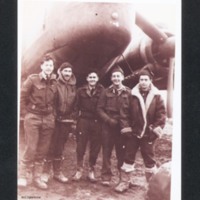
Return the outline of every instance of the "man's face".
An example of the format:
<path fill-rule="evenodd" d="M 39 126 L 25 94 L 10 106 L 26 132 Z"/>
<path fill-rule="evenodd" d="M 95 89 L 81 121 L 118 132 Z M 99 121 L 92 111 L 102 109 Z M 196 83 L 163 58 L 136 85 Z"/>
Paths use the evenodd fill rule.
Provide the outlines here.
<path fill-rule="evenodd" d="M 54 65 L 53 60 L 47 60 L 49 61 L 44 61 L 42 65 L 41 63 L 41 68 L 45 75 L 49 76 L 50 75 L 51 75 L 54 69 Z"/>
<path fill-rule="evenodd" d="M 62 75 L 67 82 L 71 77 L 72 75 L 72 69 L 70 68 L 64 68 L 61 72 Z"/>
<path fill-rule="evenodd" d="M 141 75 L 139 79 L 139 85 L 142 90 L 143 91 L 147 91 L 149 88 L 152 81 L 148 75 Z"/>
<path fill-rule="evenodd" d="M 96 86 L 97 83 L 99 79 L 97 74 L 94 72 L 90 73 L 87 77 L 87 79 L 86 79 L 89 85 L 92 86 Z"/>
<path fill-rule="evenodd" d="M 113 74 L 112 72 L 111 79 L 112 83 L 116 86 L 117 86 L 121 85 L 123 80 L 124 80 L 124 75 L 120 72 L 114 72 Z"/>

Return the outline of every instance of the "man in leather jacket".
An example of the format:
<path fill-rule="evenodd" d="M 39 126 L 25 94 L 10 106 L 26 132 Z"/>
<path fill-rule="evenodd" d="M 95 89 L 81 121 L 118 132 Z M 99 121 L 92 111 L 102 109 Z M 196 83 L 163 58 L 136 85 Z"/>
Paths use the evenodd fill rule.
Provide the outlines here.
<path fill-rule="evenodd" d="M 77 181 L 81 179 L 83 172 L 83 164 L 84 156 L 86 149 L 88 141 L 90 145 L 89 148 L 89 168 L 88 179 L 92 182 L 96 182 L 95 174 L 94 173 L 96 161 L 101 147 L 101 122 L 98 115 L 96 111 L 97 107 L 97 103 L 102 92 L 103 92 L 104 88 L 101 84 L 98 83 L 99 78 L 97 72 L 90 70 L 86 78 L 87 84 L 78 89 L 77 96 L 76 106 L 76 110 L 78 114 L 77 131 L 77 169 L 76 173 L 73 178 L 74 181 Z"/>
<path fill-rule="evenodd" d="M 130 137 L 126 144 L 126 150 L 124 162 L 121 168 L 121 181 L 115 189 L 118 192 L 122 192 L 126 191 L 129 187 L 130 182 L 130 176 L 134 170 L 135 156 L 140 147 L 141 154 L 143 158 L 145 166 L 145 173 L 147 182 L 153 174 L 157 171 L 156 162 L 154 156 L 154 146 L 156 138 L 160 138 L 162 134 L 162 130 L 164 127 L 166 119 L 166 112 L 164 102 L 160 94 L 158 89 L 153 85 L 152 80 L 152 75 L 151 71 L 147 69 L 140 70 L 139 76 L 139 83 L 132 89 L 131 93 L 131 97 L 129 107 L 123 107 L 121 114 L 122 116 L 127 113 L 129 113 L 129 116 L 120 119 L 127 122 L 127 126 L 121 127 L 121 134 L 125 134 L 129 133 Z M 121 124 L 126 124 L 125 122 Z"/>
<path fill-rule="evenodd" d="M 120 118 L 121 108 L 124 106 L 128 106 L 130 95 L 130 89 L 122 84 L 124 77 L 124 73 L 122 69 L 118 66 L 112 70 L 111 79 L 112 85 L 105 90 L 100 97 L 97 108 L 98 113 L 103 122 L 102 129 L 102 141 L 103 159 L 103 163 L 101 175 L 102 181 L 102 185 L 106 186 L 110 186 L 112 173 L 111 168 L 111 156 L 114 145 L 115 146 L 117 161 L 117 166 L 120 173 L 120 168 L 123 163 L 125 149 L 126 137 L 120 133 L 120 126 L 127 126 L 125 124 L 121 125 Z"/>
<path fill-rule="evenodd" d="M 59 67 L 58 72 L 57 86 L 58 94 L 55 102 L 56 104 L 56 118 L 55 131 L 53 135 L 51 143 L 48 154 L 45 161 L 45 165 L 43 177 L 43 180 L 48 181 L 51 175 L 51 170 L 53 166 L 53 178 L 58 181 L 62 183 L 67 183 L 69 179 L 63 175 L 62 168 L 62 164 L 64 160 L 63 153 L 65 145 L 68 139 L 71 128 L 74 122 L 74 116 L 73 118 L 75 100 L 76 96 L 76 79 L 73 73 L 73 67 L 70 63 L 66 62 Z"/>
<path fill-rule="evenodd" d="M 49 56 L 45 56 L 41 63 L 41 73 L 37 74 L 33 74 L 28 77 L 24 82 L 21 89 L 21 115 L 25 115 L 24 120 L 24 129 L 26 138 L 26 145 L 24 154 L 22 159 L 21 166 L 21 173 L 19 174 L 18 185 L 21 186 L 27 186 L 28 177 L 31 176 L 33 170 L 33 181 L 36 187 L 43 189 L 47 189 L 48 187 L 46 183 L 41 179 L 41 175 L 43 170 L 44 159 L 48 151 L 52 135 L 54 130 L 55 124 L 55 100 L 57 93 L 56 80 L 56 76 L 53 72 L 54 68 L 54 62 L 53 58 Z"/>

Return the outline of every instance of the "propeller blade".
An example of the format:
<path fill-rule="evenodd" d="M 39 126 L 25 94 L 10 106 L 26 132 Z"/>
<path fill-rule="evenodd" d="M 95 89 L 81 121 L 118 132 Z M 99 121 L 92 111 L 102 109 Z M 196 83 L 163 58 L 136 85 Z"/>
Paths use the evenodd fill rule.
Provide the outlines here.
<path fill-rule="evenodd" d="M 159 44 L 164 42 L 168 37 L 167 35 L 156 26 L 143 17 L 142 15 L 137 12 L 136 13 L 136 25 L 138 25 L 144 32 L 145 33 L 154 41 Z"/>

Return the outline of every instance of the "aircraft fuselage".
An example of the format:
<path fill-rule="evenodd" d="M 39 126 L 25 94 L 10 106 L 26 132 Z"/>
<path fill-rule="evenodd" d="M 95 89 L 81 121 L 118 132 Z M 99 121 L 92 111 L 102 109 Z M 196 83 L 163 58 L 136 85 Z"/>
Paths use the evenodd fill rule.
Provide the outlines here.
<path fill-rule="evenodd" d="M 43 56 L 48 53 L 52 54 L 56 60 L 56 67 L 58 68 L 60 64 L 66 61 L 70 62 L 74 67 L 75 74 L 79 77 L 84 77 L 88 70 L 94 68 L 98 70 L 102 73 L 106 73 L 111 63 L 116 61 L 117 59 L 123 52 L 131 41 L 132 33 L 132 28 L 134 24 L 135 14 L 132 4 L 123 3 L 71 3 L 57 2 L 47 14 L 46 17 L 41 34 L 33 44 L 25 53 L 22 59 L 22 76 L 26 77 L 28 74 L 39 72 L 40 70 L 40 61 Z"/>

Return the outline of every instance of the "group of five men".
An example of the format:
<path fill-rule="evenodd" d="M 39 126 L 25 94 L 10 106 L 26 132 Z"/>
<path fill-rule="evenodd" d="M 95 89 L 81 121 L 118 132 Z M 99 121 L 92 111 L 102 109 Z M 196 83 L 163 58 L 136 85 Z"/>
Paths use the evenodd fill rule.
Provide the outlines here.
<path fill-rule="evenodd" d="M 122 69 L 118 66 L 113 69 L 111 73 L 111 79 L 112 85 L 105 89 L 102 85 L 98 83 L 99 79 L 97 72 L 92 69 L 86 76 L 87 84 L 76 90 L 76 79 L 73 73 L 73 66 L 67 62 L 63 63 L 58 70 L 58 78 L 53 74 L 54 66 L 54 62 L 53 58 L 49 56 L 45 56 L 41 63 L 41 73 L 30 75 L 23 84 L 21 90 L 21 114 L 24 115 L 24 128 L 26 139 L 26 148 L 21 163 L 21 168 L 19 176 L 18 184 L 22 186 L 27 186 L 27 176 L 33 173 L 33 181 L 36 187 L 43 189 L 47 189 L 51 169 L 53 169 L 53 177 L 60 182 L 65 183 L 69 181 L 62 172 L 63 153 L 65 144 L 71 131 L 71 126 L 76 120 L 77 162 L 77 170 L 72 180 L 77 181 L 81 179 L 84 167 L 83 165 L 86 148 L 88 140 L 90 144 L 89 157 L 89 170 L 88 177 L 91 182 L 96 182 L 94 171 L 97 158 L 101 148 L 103 156 L 102 160 L 101 183 L 106 186 L 110 185 L 112 176 L 111 165 L 111 156 L 113 147 L 115 147 L 117 162 L 117 167 L 119 171 L 119 182 L 115 188 L 116 192 L 124 192 L 130 187 L 130 177 L 134 169 L 135 157 L 139 147 L 144 161 L 146 178 L 148 179 L 156 171 L 156 163 L 154 157 L 154 147 L 155 139 L 161 136 L 163 127 L 165 126 L 166 114 L 164 103 L 157 88 L 152 83 L 152 74 L 147 70 L 142 70 L 139 75 L 139 83 L 132 90 L 123 85 L 124 73 Z"/>

